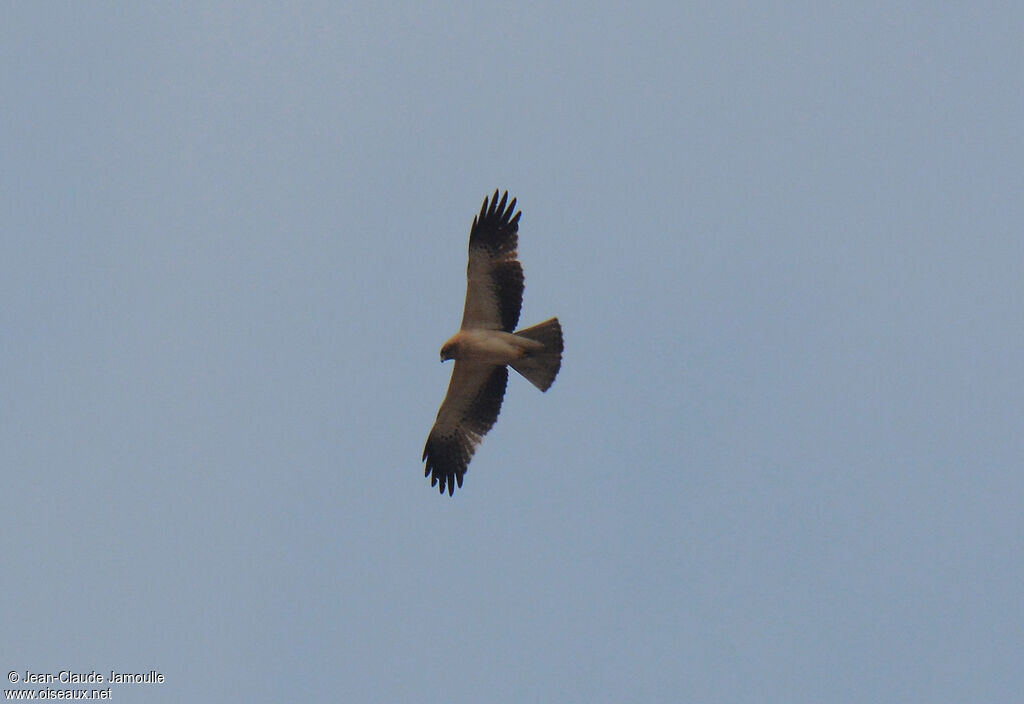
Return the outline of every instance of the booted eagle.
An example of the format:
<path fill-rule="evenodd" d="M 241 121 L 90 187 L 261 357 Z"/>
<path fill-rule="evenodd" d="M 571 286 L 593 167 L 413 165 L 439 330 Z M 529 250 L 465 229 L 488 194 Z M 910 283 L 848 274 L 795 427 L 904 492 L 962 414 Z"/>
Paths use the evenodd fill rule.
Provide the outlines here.
<path fill-rule="evenodd" d="M 467 467 L 477 446 L 496 421 L 504 395 L 510 366 L 543 392 L 551 386 L 560 368 L 563 342 L 559 320 L 553 318 L 532 327 L 515 331 L 520 313 L 524 283 L 521 264 L 517 259 L 519 212 L 515 212 L 516 198 L 509 203 L 507 190 L 499 202 L 497 189 L 490 199 L 486 198 L 471 227 L 467 273 L 468 284 L 461 330 L 441 346 L 441 362 L 454 358 L 455 363 L 447 393 L 427 440 L 422 459 L 426 461 L 425 476 L 431 476 L 431 484 L 452 496 L 457 484 L 461 489 Z"/>

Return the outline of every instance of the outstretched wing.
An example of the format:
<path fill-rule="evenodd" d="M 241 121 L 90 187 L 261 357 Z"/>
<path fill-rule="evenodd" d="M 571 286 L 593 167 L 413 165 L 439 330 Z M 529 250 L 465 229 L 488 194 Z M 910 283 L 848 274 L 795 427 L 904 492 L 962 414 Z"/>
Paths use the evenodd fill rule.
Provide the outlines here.
<path fill-rule="evenodd" d="M 454 494 L 456 483 L 460 488 L 470 460 L 482 438 L 494 424 L 499 414 L 506 387 L 508 371 L 506 367 L 458 359 L 455 364 L 447 393 L 427 440 L 422 459 L 426 461 L 425 476 L 431 475 L 431 486 L 439 485 L 440 493 Z"/>
<path fill-rule="evenodd" d="M 521 265 L 517 258 L 519 212 L 515 212 L 516 198 L 506 205 L 509 196 L 506 190 L 499 203 L 497 189 L 490 199 L 484 199 L 480 212 L 474 219 L 470 235 L 467 274 L 468 281 L 462 328 L 483 328 L 513 332 L 518 322 L 522 300 L 524 281 Z"/>

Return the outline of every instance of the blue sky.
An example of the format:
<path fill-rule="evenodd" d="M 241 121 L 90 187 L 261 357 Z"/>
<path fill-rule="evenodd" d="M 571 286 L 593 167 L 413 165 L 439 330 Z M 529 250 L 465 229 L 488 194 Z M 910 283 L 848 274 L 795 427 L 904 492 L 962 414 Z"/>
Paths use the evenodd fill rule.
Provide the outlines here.
<path fill-rule="evenodd" d="M 6 4 L 1 12 L 0 203 L 0 463 L 5 481 L 1 663 L 10 671 L 163 672 L 164 685 L 113 685 L 116 701 L 1006 702 L 1020 695 L 1024 629 L 1024 331 L 1022 10 L 1015 3 L 592 3 Z M 441 498 L 423 477 L 419 454 L 451 374 L 437 351 L 461 320 L 468 227 L 482 198 L 499 186 L 520 199 L 525 326 L 557 314 L 567 339 L 562 373 L 546 395 L 512 374 L 500 420 L 479 449 L 461 492 Z"/>

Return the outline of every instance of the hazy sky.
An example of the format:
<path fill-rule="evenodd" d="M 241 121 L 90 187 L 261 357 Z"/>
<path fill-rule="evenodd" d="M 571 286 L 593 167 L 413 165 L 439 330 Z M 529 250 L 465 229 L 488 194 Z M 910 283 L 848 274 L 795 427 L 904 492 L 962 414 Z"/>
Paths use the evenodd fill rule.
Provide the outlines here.
<path fill-rule="evenodd" d="M 1019 3 L 852 2 L 848 3 L 21 3 L 0 8 L 0 464 L 4 481 L 0 663 L 8 672 L 162 672 L 165 684 L 113 685 L 113 701 L 580 702 L 1009 702 L 1024 692 L 1024 129 L 1024 11 Z M 468 227 L 484 196 L 499 186 L 519 198 L 525 287 L 522 325 L 559 315 L 567 343 L 561 375 L 546 395 L 512 374 L 500 419 L 475 456 L 462 490 L 442 498 L 423 476 L 420 453 L 452 371 L 437 355 L 462 318 Z"/>

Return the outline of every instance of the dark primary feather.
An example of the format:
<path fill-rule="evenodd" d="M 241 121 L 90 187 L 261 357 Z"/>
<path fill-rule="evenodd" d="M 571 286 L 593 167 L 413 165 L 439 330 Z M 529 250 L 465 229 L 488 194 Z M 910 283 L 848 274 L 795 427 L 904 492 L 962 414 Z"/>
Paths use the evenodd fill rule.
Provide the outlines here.
<path fill-rule="evenodd" d="M 425 447 L 422 459 L 426 460 L 425 476 L 431 475 L 431 486 L 439 485 L 439 491 L 443 494 L 447 488 L 449 495 L 453 494 L 456 484 L 461 488 L 468 465 L 480 440 L 494 424 L 499 414 L 506 387 L 508 372 L 506 366 L 495 366 L 487 380 L 482 386 L 458 424 L 450 433 L 442 435 L 436 428 L 431 431 Z"/>
<path fill-rule="evenodd" d="M 473 266 L 473 251 L 477 249 L 485 250 L 491 263 L 490 277 L 495 296 L 499 304 L 502 327 L 506 332 L 513 332 L 518 323 L 524 288 L 524 279 L 521 264 L 517 261 L 518 227 L 521 212 L 515 212 L 516 198 L 508 203 L 508 191 L 504 192 L 499 203 L 497 188 L 492 197 L 484 199 L 480 212 L 474 219 L 469 240 L 470 260 L 469 268 Z"/>
<path fill-rule="evenodd" d="M 522 212 L 515 212 L 516 198 L 506 205 L 508 197 L 506 190 L 499 203 L 497 188 L 490 200 L 485 197 L 480 212 L 474 219 L 471 229 L 469 248 L 482 247 L 487 249 L 493 258 L 510 255 L 514 258 L 518 244 L 518 224 Z"/>

